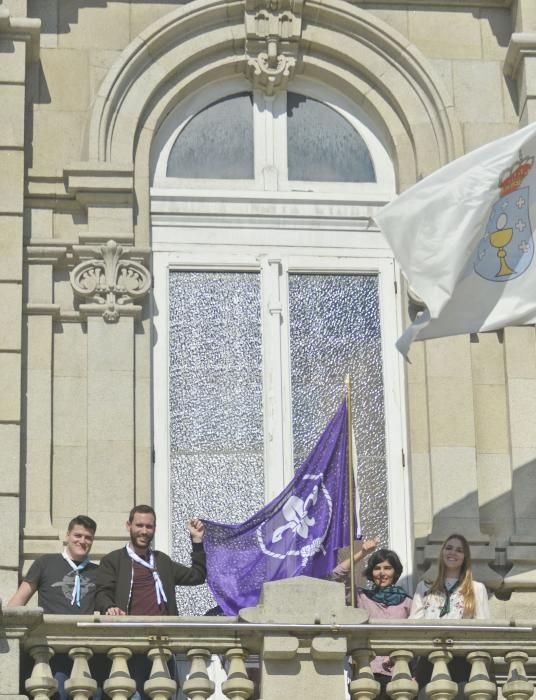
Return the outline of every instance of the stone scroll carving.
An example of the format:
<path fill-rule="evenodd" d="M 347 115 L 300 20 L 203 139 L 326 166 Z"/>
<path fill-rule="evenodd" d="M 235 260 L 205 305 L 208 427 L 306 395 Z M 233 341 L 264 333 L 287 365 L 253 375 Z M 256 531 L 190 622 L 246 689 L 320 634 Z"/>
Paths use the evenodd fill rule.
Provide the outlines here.
<path fill-rule="evenodd" d="M 130 259 L 131 249 L 125 248 L 111 240 L 98 249 L 90 249 L 97 257 L 86 260 L 77 265 L 70 273 L 70 281 L 75 294 L 91 303 L 103 307 L 102 315 L 106 322 L 116 322 L 123 311 L 136 309 L 140 307 L 133 307 L 133 302 L 145 296 L 151 288 L 151 275 L 148 269 L 141 263 Z"/>
<path fill-rule="evenodd" d="M 289 81 L 292 77 L 296 67 L 301 33 L 303 0 L 246 0 L 245 18 L 247 63 L 246 70 L 248 78 L 252 81 L 255 88 L 260 89 L 268 95 L 274 95 L 277 91 L 286 89 Z"/>

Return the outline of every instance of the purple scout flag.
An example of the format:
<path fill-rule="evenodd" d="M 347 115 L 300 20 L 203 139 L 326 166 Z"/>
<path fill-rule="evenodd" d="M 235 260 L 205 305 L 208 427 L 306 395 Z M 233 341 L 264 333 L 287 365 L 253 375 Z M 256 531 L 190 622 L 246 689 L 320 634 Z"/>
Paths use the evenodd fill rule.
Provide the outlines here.
<path fill-rule="evenodd" d="M 257 605 L 264 582 L 304 575 L 318 577 L 329 575 L 336 564 L 337 549 L 349 545 L 349 523 L 347 445 L 347 401 L 343 402 L 308 457 L 296 472 L 294 478 L 276 498 L 243 523 L 230 525 L 204 520 L 205 528 L 204 544 L 207 557 L 208 584 L 217 602 L 227 615 L 236 615 L 240 609 Z"/>

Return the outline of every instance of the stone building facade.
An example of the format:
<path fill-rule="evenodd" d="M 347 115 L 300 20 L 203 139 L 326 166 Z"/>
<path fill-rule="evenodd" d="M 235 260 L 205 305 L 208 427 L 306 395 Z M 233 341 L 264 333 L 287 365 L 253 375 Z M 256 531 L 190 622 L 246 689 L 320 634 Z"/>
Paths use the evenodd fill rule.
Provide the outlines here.
<path fill-rule="evenodd" d="M 396 264 L 371 220 L 374 212 L 396 194 L 453 159 L 534 120 L 536 105 L 536 3 L 532 0 L 395 0 L 198 0 L 184 4 L 171 0 L 4 0 L 0 6 L 0 276 L 2 298 L 0 332 L 0 440 L 3 462 L 0 489 L 0 598 L 14 591 L 21 570 L 41 553 L 57 551 L 68 520 L 83 511 L 98 520 L 97 555 L 121 542 L 125 517 L 135 502 L 155 503 L 159 512 L 160 545 L 171 550 L 175 524 L 168 493 L 177 493 L 170 457 L 169 316 L 169 270 L 258 272 L 266 284 L 258 295 L 263 330 L 260 371 L 262 500 L 274 494 L 291 475 L 292 360 L 279 351 L 288 345 L 288 287 L 284 273 L 373 274 L 380 280 L 376 298 L 381 316 L 382 428 L 385 441 L 387 524 L 388 539 L 402 552 L 408 571 L 420 574 L 430 565 L 445 534 L 461 530 L 471 541 L 479 578 L 497 593 L 491 604 L 498 618 L 526 612 L 536 596 L 536 337 L 532 326 L 416 344 L 406 367 L 391 346 L 407 319 L 407 300 Z M 361 134 L 375 167 L 376 181 L 369 187 L 335 178 L 291 177 L 280 125 L 290 93 L 328 107 Z M 195 118 L 236 95 L 247 95 L 253 108 L 253 174 L 237 177 L 217 162 L 218 142 L 205 158 L 214 160 L 214 172 L 193 177 L 169 170 L 174 144 L 187 123 L 209 135 Z"/>

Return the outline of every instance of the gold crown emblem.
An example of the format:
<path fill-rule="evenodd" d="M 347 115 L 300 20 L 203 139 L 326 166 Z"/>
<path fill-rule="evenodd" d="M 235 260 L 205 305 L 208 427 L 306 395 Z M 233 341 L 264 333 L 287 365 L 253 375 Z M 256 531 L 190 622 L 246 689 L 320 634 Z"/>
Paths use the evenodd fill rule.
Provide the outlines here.
<path fill-rule="evenodd" d="M 501 196 L 504 196 L 519 188 L 531 169 L 534 163 L 534 157 L 532 156 L 523 158 L 520 154 L 520 159 L 509 168 L 502 172 L 499 179 L 499 184 L 501 192 Z"/>

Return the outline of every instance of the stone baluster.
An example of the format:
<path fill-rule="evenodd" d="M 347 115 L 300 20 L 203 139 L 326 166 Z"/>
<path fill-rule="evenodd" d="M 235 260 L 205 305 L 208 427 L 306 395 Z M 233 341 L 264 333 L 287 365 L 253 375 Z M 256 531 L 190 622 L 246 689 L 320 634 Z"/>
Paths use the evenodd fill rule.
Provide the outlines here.
<path fill-rule="evenodd" d="M 509 669 L 508 678 L 502 689 L 503 696 L 509 700 L 528 700 L 532 697 L 534 690 L 534 684 L 527 679 L 524 664 L 528 661 L 528 656 L 525 652 L 519 651 L 510 651 L 505 656 L 505 660 L 509 665 Z"/>
<path fill-rule="evenodd" d="M 457 683 L 451 680 L 447 664 L 452 658 L 452 654 L 444 648 L 430 653 L 428 657 L 429 661 L 433 664 L 433 668 L 431 680 L 426 687 L 426 692 L 431 700 L 451 700 L 457 695 L 458 689 Z"/>
<path fill-rule="evenodd" d="M 355 665 L 354 676 L 349 686 L 350 694 L 352 700 L 372 700 L 380 693 L 380 684 L 374 678 L 370 663 L 375 656 L 374 652 L 370 649 L 357 649 L 352 651 L 352 657 Z"/>
<path fill-rule="evenodd" d="M 394 700 L 412 700 L 418 693 L 418 683 L 413 679 L 409 664 L 414 657 L 413 652 L 406 650 L 396 650 L 390 654 L 390 658 L 394 665 L 392 675 L 392 679 L 387 685 L 386 690 L 389 696 Z"/>
<path fill-rule="evenodd" d="M 97 684 L 95 680 L 91 678 L 88 661 L 93 655 L 92 650 L 88 647 L 74 647 L 69 651 L 69 655 L 73 660 L 73 665 L 70 677 L 65 683 L 65 689 L 69 694 L 73 700 L 87 700 L 93 696 L 97 688 Z"/>
<path fill-rule="evenodd" d="M 188 651 L 187 655 L 191 660 L 191 668 L 187 679 L 182 685 L 182 692 L 191 700 L 203 700 L 213 694 L 215 686 L 213 682 L 209 679 L 207 668 L 211 656 L 210 651 L 205 649 L 193 648 Z"/>
<path fill-rule="evenodd" d="M 53 678 L 49 661 L 54 654 L 54 649 L 45 645 L 39 645 L 29 649 L 30 654 L 34 660 L 34 665 L 32 671 L 31 677 L 25 681 L 25 687 L 28 693 L 36 700 L 48 700 L 57 690 L 58 686 L 58 682 Z"/>
<path fill-rule="evenodd" d="M 106 695 L 115 700 L 128 700 L 136 689 L 136 683 L 130 676 L 127 661 L 132 657 L 132 652 L 127 647 L 114 647 L 109 650 L 108 655 L 112 661 L 112 665 L 109 678 L 104 682 L 103 687 Z"/>
<path fill-rule="evenodd" d="M 240 647 L 235 647 L 230 649 L 226 653 L 226 657 L 229 663 L 229 667 L 227 680 L 222 683 L 222 690 L 225 695 L 232 700 L 247 699 L 253 694 L 254 688 L 254 683 L 248 677 L 245 662 L 247 655 L 247 651 Z"/>
<path fill-rule="evenodd" d="M 491 656 L 486 652 L 480 651 L 470 652 L 467 656 L 467 660 L 471 665 L 471 672 L 469 682 L 465 685 L 464 692 L 468 700 L 490 700 L 496 696 L 497 689 L 495 685 L 490 679 L 488 671 L 489 664 L 491 663 Z"/>
<path fill-rule="evenodd" d="M 150 649 L 147 654 L 152 663 L 152 668 L 149 680 L 144 685 L 144 692 L 154 700 L 166 700 L 176 693 L 177 687 L 177 683 L 170 678 L 167 662 L 171 657 L 172 653 L 169 649 L 159 647 Z"/>

